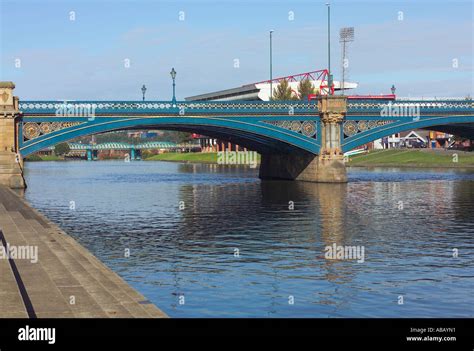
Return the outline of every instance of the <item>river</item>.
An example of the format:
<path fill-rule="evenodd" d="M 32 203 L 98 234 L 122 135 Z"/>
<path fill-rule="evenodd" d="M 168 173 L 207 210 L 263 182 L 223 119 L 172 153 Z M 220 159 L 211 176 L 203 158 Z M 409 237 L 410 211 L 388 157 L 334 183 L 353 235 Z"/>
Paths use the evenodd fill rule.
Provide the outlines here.
<path fill-rule="evenodd" d="M 283 181 L 262 182 L 258 178 L 258 170 L 247 167 L 151 162 L 96 161 L 95 162 L 30 162 L 25 164 L 25 175 L 28 186 L 25 198 L 171 317 L 474 317 L 474 173 L 460 170 L 412 169 L 349 169 L 349 184 L 318 184 Z M 332 244 L 363 247 L 365 259 L 329 259 L 324 255 Z"/>

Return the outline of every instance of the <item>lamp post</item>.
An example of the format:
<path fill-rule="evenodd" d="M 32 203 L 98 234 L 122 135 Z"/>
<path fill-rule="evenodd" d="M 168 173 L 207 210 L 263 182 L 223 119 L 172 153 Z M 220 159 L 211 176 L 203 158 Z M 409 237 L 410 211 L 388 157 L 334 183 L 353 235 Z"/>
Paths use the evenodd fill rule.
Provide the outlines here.
<path fill-rule="evenodd" d="M 270 33 L 270 96 L 269 100 L 272 100 L 273 98 L 272 78 L 272 34 L 274 31 L 275 30 L 270 30 L 269 35 Z"/>
<path fill-rule="evenodd" d="M 147 89 L 145 85 L 143 84 L 142 88 L 141 89 L 143 95 L 143 99 L 141 100 L 145 101 L 145 94 Z"/>
<path fill-rule="evenodd" d="M 327 29 L 328 43 L 328 95 L 331 95 L 331 90 L 333 78 L 331 72 L 331 67 L 330 48 L 330 3 L 326 3 L 327 8 L 328 10 L 327 15 L 328 31 Z"/>
<path fill-rule="evenodd" d="M 176 102 L 175 91 L 175 83 L 176 73 L 177 73 L 173 67 L 170 73 L 171 77 L 173 81 L 173 95 L 172 102 L 174 103 Z"/>

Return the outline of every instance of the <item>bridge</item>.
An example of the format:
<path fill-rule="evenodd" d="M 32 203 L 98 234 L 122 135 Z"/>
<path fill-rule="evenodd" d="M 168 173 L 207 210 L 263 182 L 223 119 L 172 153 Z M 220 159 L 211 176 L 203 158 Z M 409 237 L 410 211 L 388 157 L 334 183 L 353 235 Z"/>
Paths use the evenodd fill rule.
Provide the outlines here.
<path fill-rule="evenodd" d="M 262 156 L 260 168 L 260 179 L 288 179 L 321 182 L 347 182 L 343 160 L 343 153 L 366 143 L 394 133 L 412 129 L 427 128 L 474 138 L 474 102 L 470 100 L 348 100 L 343 96 L 320 96 L 317 101 L 279 101 L 263 102 L 243 101 L 221 102 L 209 101 L 197 102 L 175 101 L 21 101 L 13 95 L 14 86 L 13 82 L 2 82 L 0 86 L 0 133 L 0 161 L 3 171 L 0 175 L 0 183 L 15 187 L 24 187 L 22 176 L 22 158 L 40 150 L 78 137 L 119 130 L 144 129 L 157 129 L 199 133 L 211 137 L 229 141 L 259 152 Z"/>
<path fill-rule="evenodd" d="M 68 146 L 72 152 L 83 151 L 87 154 L 87 160 L 91 160 L 94 159 L 94 152 L 101 150 L 124 150 L 128 152 L 131 161 L 137 159 L 140 155 L 140 150 L 176 150 L 191 149 L 200 146 L 196 144 L 184 143 L 177 144 L 172 142 L 162 141 L 149 141 L 141 143 L 133 144 L 122 142 L 107 142 L 95 144 L 90 144 L 74 142 L 68 142 Z M 54 149 L 54 146 L 51 146 L 47 149 Z"/>

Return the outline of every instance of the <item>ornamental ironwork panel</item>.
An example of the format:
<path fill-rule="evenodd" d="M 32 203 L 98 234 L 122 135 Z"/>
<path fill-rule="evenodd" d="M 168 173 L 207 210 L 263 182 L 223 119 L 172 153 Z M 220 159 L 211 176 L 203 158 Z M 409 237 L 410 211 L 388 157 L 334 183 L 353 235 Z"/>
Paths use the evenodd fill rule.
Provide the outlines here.
<path fill-rule="evenodd" d="M 52 132 L 75 126 L 82 124 L 81 122 L 27 122 L 23 123 L 22 127 L 23 141 L 34 139 L 42 135 L 48 134 Z"/>
<path fill-rule="evenodd" d="M 343 131 L 345 137 L 350 137 L 355 135 L 358 133 L 362 132 L 379 127 L 395 122 L 394 120 L 364 120 L 356 121 L 352 120 L 348 120 L 343 123 Z"/>
<path fill-rule="evenodd" d="M 282 121 L 261 121 L 274 126 L 292 131 L 303 135 L 307 137 L 313 138 L 317 138 L 317 125 L 315 121 L 307 121 L 287 120 Z"/>

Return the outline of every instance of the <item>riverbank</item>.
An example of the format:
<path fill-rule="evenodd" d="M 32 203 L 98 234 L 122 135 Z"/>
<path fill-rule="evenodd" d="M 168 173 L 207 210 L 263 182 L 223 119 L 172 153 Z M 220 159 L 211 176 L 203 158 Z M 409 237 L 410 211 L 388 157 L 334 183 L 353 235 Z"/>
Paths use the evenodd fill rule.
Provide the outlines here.
<path fill-rule="evenodd" d="M 421 168 L 425 167 L 456 168 L 474 168 L 474 153 L 454 150 L 432 149 L 419 149 L 415 150 L 403 149 L 390 149 L 388 150 L 372 150 L 365 154 L 351 156 L 346 164 L 349 167 L 402 167 Z M 213 164 L 217 163 L 217 153 L 162 153 L 164 154 L 155 155 L 146 159 L 146 161 L 163 161 L 193 163 L 208 163 Z M 260 162 L 260 155 L 258 155 L 258 162 Z"/>
<path fill-rule="evenodd" d="M 51 161 L 66 161 L 64 157 L 62 157 L 54 155 L 44 155 L 40 156 L 40 155 L 33 154 L 29 156 L 27 156 L 24 160 L 24 161 L 28 162 L 32 162 Z"/>
<path fill-rule="evenodd" d="M 387 150 L 372 150 L 367 153 L 355 155 L 350 157 L 346 165 L 350 167 L 399 167 L 422 168 L 474 168 L 474 153 L 454 150 L 434 149 L 419 149 L 415 150 L 399 149 L 391 149 Z"/>
<path fill-rule="evenodd" d="M 406 149 L 389 149 L 387 150 L 372 150 L 364 154 L 360 154 L 351 156 L 346 164 L 349 167 L 397 167 L 420 168 L 474 168 L 474 152 L 467 152 L 455 150 L 433 149 L 418 149 L 414 150 Z M 173 153 L 171 152 L 154 155 L 143 160 L 146 161 L 166 161 L 171 162 L 194 163 L 217 164 L 218 160 L 217 152 L 201 153 Z M 25 160 L 29 162 L 36 161 L 67 161 L 64 158 L 52 155 L 48 156 L 31 155 Z M 257 158 L 257 163 L 260 163 L 260 154 Z"/>
<path fill-rule="evenodd" d="M 82 246 L 47 218 L 34 209 L 20 196 L 8 188 L 0 186 L 0 273 L 0 318 L 106 318 L 110 317 L 133 318 L 148 318 L 167 317 L 167 315 L 129 285 Z"/>
<path fill-rule="evenodd" d="M 173 153 L 165 153 L 154 155 L 143 160 L 146 161 L 163 161 L 178 162 L 201 163 L 217 163 L 217 153 Z"/>
<path fill-rule="evenodd" d="M 218 156 L 217 152 L 210 152 L 208 153 L 165 153 L 151 156 L 143 160 L 148 161 L 167 161 L 174 162 L 195 163 L 199 163 L 218 164 Z M 257 155 L 257 163 L 261 162 L 260 161 L 260 155 Z"/>

